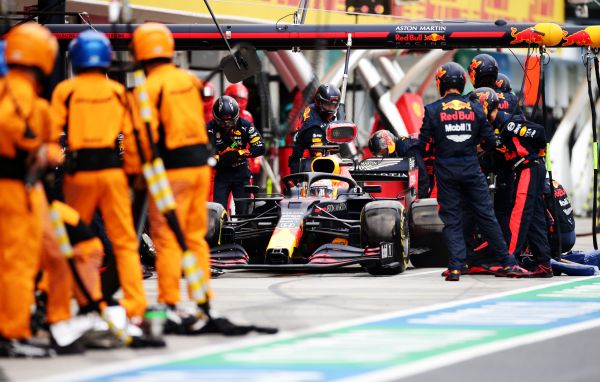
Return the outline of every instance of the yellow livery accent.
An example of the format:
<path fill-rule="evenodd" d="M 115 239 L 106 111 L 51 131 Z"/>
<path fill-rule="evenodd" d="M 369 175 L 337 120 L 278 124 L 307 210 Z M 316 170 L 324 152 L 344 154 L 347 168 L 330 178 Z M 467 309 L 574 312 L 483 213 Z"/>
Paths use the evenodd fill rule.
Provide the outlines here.
<path fill-rule="evenodd" d="M 273 234 L 271 238 L 267 247 L 267 250 L 272 249 L 283 249 L 287 250 L 290 258 L 291 258 L 293 253 L 299 242 L 299 238 L 301 237 L 302 229 L 300 228 L 289 228 L 283 229 L 277 228 Z"/>

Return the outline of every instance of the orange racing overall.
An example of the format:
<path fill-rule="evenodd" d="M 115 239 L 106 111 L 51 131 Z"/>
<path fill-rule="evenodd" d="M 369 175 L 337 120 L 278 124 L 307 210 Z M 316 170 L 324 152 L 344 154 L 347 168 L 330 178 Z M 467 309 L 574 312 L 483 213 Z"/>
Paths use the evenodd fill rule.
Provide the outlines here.
<path fill-rule="evenodd" d="M 125 309 L 129 317 L 139 317 L 144 314 L 147 303 L 142 284 L 142 270 L 138 250 L 138 242 L 134 228 L 131 207 L 130 193 L 125 172 L 119 154 L 118 136 L 123 133 L 126 162 L 129 155 L 137 153 L 123 86 L 109 79 L 101 72 L 92 71 L 81 73 L 71 79 L 61 82 L 54 91 L 52 98 L 52 108 L 56 117 L 55 124 L 66 133 L 67 155 L 65 169 L 64 189 L 65 201 L 76 210 L 86 224 L 90 224 L 97 209 L 101 212 L 108 236 L 112 243 L 116 258 L 119 280 L 124 293 L 124 299 L 119 302 Z"/>
<path fill-rule="evenodd" d="M 10 339 L 25 339 L 31 337 L 30 324 L 30 308 L 34 301 L 34 281 L 39 268 L 42 245 L 42 206 L 44 202 L 44 193 L 39 184 L 27 186 L 25 180 L 28 173 L 29 162 L 33 155 L 44 155 L 49 164 L 57 165 L 60 161 L 60 150 L 57 144 L 59 132 L 50 130 L 50 116 L 48 103 L 36 95 L 37 84 L 33 78 L 16 69 L 11 69 L 5 78 L 0 79 L 0 336 Z"/>
<path fill-rule="evenodd" d="M 170 63 L 163 63 L 150 69 L 147 75 L 146 86 L 152 110 L 152 137 L 158 147 L 159 153 L 163 160 L 177 206 L 176 212 L 188 246 L 195 255 L 199 270 L 208 278 L 210 277 L 209 248 L 205 239 L 208 218 L 206 204 L 210 187 L 211 170 L 207 163 L 209 141 L 203 116 L 198 110 L 204 110 L 200 94 L 201 82 L 191 74 Z M 154 202 L 149 206 L 150 229 L 151 235 L 157 250 L 156 269 L 158 274 L 159 302 L 175 306 L 181 299 L 179 285 L 182 272 L 182 252 L 173 233 Z M 145 129 L 140 129 L 140 134 L 147 140 Z M 150 150 L 145 156 L 150 159 Z"/>

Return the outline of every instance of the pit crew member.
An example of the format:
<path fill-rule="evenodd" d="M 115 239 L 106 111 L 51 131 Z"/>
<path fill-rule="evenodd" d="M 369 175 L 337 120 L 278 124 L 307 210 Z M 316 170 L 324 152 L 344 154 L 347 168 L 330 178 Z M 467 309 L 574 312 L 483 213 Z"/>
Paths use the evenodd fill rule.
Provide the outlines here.
<path fill-rule="evenodd" d="M 418 170 L 418 198 L 427 198 L 430 192 L 429 187 L 429 176 L 419 148 L 419 140 L 407 137 L 402 137 L 398 138 L 394 134 L 387 130 L 380 130 L 373 134 L 369 139 L 368 146 L 373 155 L 385 157 L 405 157 L 414 156 Z"/>
<path fill-rule="evenodd" d="M 289 167 L 292 174 L 300 172 L 300 161 L 304 154 L 307 149 L 311 157 L 321 155 L 321 151 L 310 149 L 315 146 L 322 146 L 327 144 L 325 129 L 329 123 L 335 119 L 340 100 L 340 92 L 336 87 L 330 84 L 322 84 L 318 88 L 314 98 L 314 103 L 307 106 L 301 116 L 301 125 L 294 137 L 294 148 L 288 162 Z"/>
<path fill-rule="evenodd" d="M 213 147 L 218 151 L 215 156 L 217 160 L 216 173 L 214 180 L 214 201 L 226 207 L 230 192 L 234 198 L 246 198 L 250 195 L 244 190 L 244 186 L 250 184 L 251 174 L 248 165 L 248 158 L 254 158 L 265 154 L 265 147 L 261 135 L 251 122 L 240 117 L 240 109 L 234 98 L 227 96 L 222 96 L 215 103 L 213 110 L 214 119 L 208 124 L 207 128 Z M 247 203 L 235 201 L 236 214 L 247 213 Z"/>
<path fill-rule="evenodd" d="M 491 149 L 495 148 L 495 137 L 482 107 L 461 94 L 466 84 L 466 73 L 460 65 L 451 62 L 439 67 L 436 76 L 436 82 L 441 99 L 426 106 L 421 131 L 419 137 L 422 153 L 426 148 L 427 144 L 432 143 L 435 151 L 435 172 L 438 188 L 439 215 L 445 226 L 443 232 L 450 254 L 447 281 L 459 281 L 460 272 L 467 256 L 465 240 L 463 232 L 463 205 L 467 205 L 473 212 L 476 222 L 482 233 L 486 237 L 503 267 L 500 275 L 519 277 L 527 272 L 516 266 L 514 257 L 509 256 L 503 236 L 494 214 L 485 177 L 481 171 L 477 155 L 477 146 L 480 142 L 486 148 Z"/>
<path fill-rule="evenodd" d="M 240 109 L 240 117 L 249 121 L 255 126 L 255 122 L 253 116 L 247 109 L 249 94 L 247 87 L 242 83 L 229 84 L 226 88 L 224 94 L 231 97 L 235 99 Z M 260 174 L 261 166 L 261 159 L 259 156 L 252 158 L 248 158 L 249 168 L 251 172 L 255 177 Z"/>
<path fill-rule="evenodd" d="M 487 116 L 489 120 L 499 132 L 499 136 L 502 146 L 497 149 L 504 153 L 505 159 L 511 166 L 515 174 L 513 207 L 511 212 L 509 225 L 510 231 L 510 240 L 508 244 L 509 253 L 518 257 L 523 251 L 528 242 L 535 261 L 535 268 L 530 277 L 553 277 L 552 270 L 550 266 L 550 248 L 546 229 L 545 210 L 542 198 L 546 173 L 545 164 L 539 153 L 546 145 L 545 129 L 540 125 L 526 120 L 520 115 L 511 115 L 497 110 L 498 99 L 493 88 L 480 88 L 475 91 L 487 112 Z"/>

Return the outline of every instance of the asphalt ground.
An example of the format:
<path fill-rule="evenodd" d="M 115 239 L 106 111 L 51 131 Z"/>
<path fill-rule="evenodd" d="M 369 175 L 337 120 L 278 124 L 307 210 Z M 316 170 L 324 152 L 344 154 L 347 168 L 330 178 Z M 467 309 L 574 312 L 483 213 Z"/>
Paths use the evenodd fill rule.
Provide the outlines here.
<path fill-rule="evenodd" d="M 508 279 L 489 276 L 464 276 L 459 283 L 446 283 L 440 275 L 442 268 L 410 269 L 403 274 L 392 277 L 371 277 L 357 267 L 324 274 L 284 274 L 232 271 L 212 283 L 215 292 L 214 307 L 219 313 L 237 323 L 278 327 L 281 335 L 286 336 L 324 326 L 394 312 L 403 312 L 533 287 L 538 287 L 577 279 L 565 276 L 548 279 Z M 535 341 L 481 353 L 475 351 L 455 361 L 444 359 L 406 377 L 389 380 L 432 381 L 442 380 L 474 382 L 485 378 L 486 382 L 512 380 L 543 381 L 597 381 L 600 374 L 600 364 L 597 360 L 600 340 L 600 328 L 592 324 L 588 329 L 559 335 L 543 334 Z M 49 379 L 61 381 L 72 375 L 87 379 L 117 369 L 130 362 L 140 363 L 146 360 L 167 359 L 175 354 L 212 351 L 226 346 L 233 347 L 254 341 L 268 341 L 270 336 L 254 334 L 248 337 L 235 338 L 213 335 L 193 336 L 166 336 L 168 347 L 163 349 L 92 351 L 80 356 L 65 356 L 47 360 L 0 360 L 0 380 L 16 381 L 29 380 L 36 381 Z M 156 278 L 144 281 L 150 302 L 156 301 Z M 578 237 L 576 249 L 592 249 L 591 236 Z M 590 232 L 589 220 L 578 220 L 578 233 Z M 115 379 L 121 381 L 156 380 L 150 372 L 144 379 Z M 368 338 L 358 346 L 370 347 Z M 278 380 L 255 378 L 256 381 Z M 188 378 L 180 380 L 190 381 L 201 379 Z M 380 379 L 370 378 L 365 380 L 376 381 Z"/>

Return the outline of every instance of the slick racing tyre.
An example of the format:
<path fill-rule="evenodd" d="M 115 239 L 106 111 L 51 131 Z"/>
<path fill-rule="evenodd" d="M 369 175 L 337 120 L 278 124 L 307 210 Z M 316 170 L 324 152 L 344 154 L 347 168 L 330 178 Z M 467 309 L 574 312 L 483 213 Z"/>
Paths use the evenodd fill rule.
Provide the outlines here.
<path fill-rule="evenodd" d="M 208 244 L 211 248 L 215 247 L 221 244 L 221 233 L 223 222 L 227 220 L 227 213 L 221 204 L 212 202 L 207 202 L 208 218 L 208 223 L 207 232 L 205 237 Z"/>
<path fill-rule="evenodd" d="M 375 275 L 395 275 L 404 272 L 408 266 L 409 258 L 409 226 L 406 212 L 403 205 L 400 202 L 391 200 L 382 200 L 368 203 L 361 212 L 361 247 L 378 247 L 383 243 L 393 243 L 393 262 L 386 265 L 379 263 L 368 263 L 364 266 L 368 273 Z"/>

